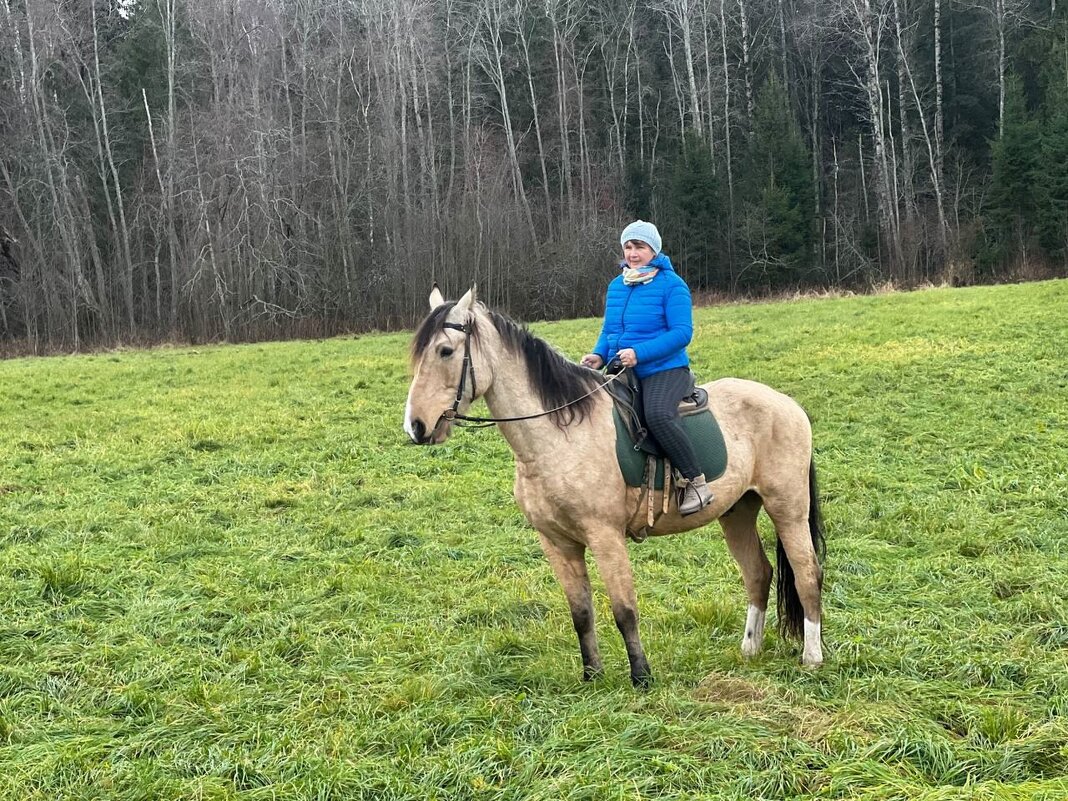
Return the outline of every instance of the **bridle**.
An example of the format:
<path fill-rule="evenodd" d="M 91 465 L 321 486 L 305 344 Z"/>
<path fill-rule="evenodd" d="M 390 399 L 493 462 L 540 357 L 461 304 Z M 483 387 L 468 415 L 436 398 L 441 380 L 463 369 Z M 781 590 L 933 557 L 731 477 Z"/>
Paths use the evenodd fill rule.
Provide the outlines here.
<path fill-rule="evenodd" d="M 470 319 L 463 324 L 447 322 L 443 323 L 443 328 L 457 330 L 464 334 L 463 345 L 464 352 L 461 373 L 456 395 L 451 408 L 443 412 L 435 426 L 435 431 L 442 419 L 449 421 L 460 420 L 474 420 L 459 413 L 458 408 L 462 401 L 468 373 L 470 372 L 472 401 L 477 397 L 477 383 L 468 345 L 468 340 L 472 330 Z"/>
<path fill-rule="evenodd" d="M 621 373 L 614 373 L 605 381 L 587 393 L 556 408 L 539 413 L 521 416 L 500 418 L 474 417 L 459 413 L 458 409 L 463 400 L 468 375 L 470 373 L 472 401 L 477 397 L 477 387 L 475 373 L 468 344 L 468 340 L 472 331 L 472 323 L 470 318 L 464 324 L 445 322 L 442 328 L 460 331 L 464 334 L 463 346 L 464 352 L 460 379 L 458 384 L 456 396 L 451 407 L 443 412 L 434 427 L 435 432 L 443 420 L 456 423 L 457 426 L 481 428 L 504 422 L 515 422 L 539 418 L 556 413 L 576 404 L 606 387 L 618 378 Z"/>

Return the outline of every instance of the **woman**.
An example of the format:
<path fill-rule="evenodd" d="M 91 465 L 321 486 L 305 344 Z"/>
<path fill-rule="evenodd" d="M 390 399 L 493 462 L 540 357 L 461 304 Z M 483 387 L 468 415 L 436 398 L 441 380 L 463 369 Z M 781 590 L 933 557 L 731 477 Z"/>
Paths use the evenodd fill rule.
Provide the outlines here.
<path fill-rule="evenodd" d="M 679 420 L 678 404 L 694 390 L 686 348 L 693 334 L 691 295 L 687 284 L 674 270 L 669 258 L 661 252 L 662 241 L 656 225 L 638 219 L 623 230 L 620 240 L 623 250 L 622 272 L 610 284 L 607 291 L 603 327 L 594 351 L 583 357 L 582 364 L 597 370 L 616 356 L 641 379 L 646 424 L 661 448 L 682 476 L 685 489 L 678 509 L 683 516 L 694 513 L 711 503 L 712 497 L 692 446 Z"/>

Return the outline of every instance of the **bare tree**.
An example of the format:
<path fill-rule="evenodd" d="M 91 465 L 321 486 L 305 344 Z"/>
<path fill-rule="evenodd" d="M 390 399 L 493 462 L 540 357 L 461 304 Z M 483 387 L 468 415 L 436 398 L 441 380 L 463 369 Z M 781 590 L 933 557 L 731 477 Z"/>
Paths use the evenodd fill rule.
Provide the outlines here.
<path fill-rule="evenodd" d="M 933 28 L 934 74 L 936 98 L 935 107 L 934 132 L 935 168 L 941 182 L 944 175 L 944 154 L 943 150 L 944 136 L 944 87 L 942 71 L 942 52 L 941 48 L 942 34 L 941 0 L 933 0 Z"/>
<path fill-rule="evenodd" d="M 669 20 L 669 30 L 676 36 L 681 46 L 688 91 L 688 113 L 684 117 L 689 119 L 697 135 L 703 135 L 703 124 L 700 99 L 698 95 L 695 68 L 694 31 L 704 27 L 701 15 L 703 4 L 698 0 L 657 0 L 652 7 Z"/>
<path fill-rule="evenodd" d="M 964 0 L 957 0 L 965 7 L 981 10 L 989 15 L 994 28 L 993 32 L 997 43 L 997 52 L 996 70 L 998 90 L 998 134 L 1002 133 L 1004 125 L 1005 94 L 1008 71 L 1008 38 L 1021 26 L 1031 24 L 1026 15 L 1027 0 Z"/>
<path fill-rule="evenodd" d="M 530 48 L 530 35 L 527 29 L 528 25 L 527 16 L 528 10 L 526 0 L 518 0 L 513 17 L 516 31 L 523 54 L 525 70 L 536 137 L 539 165 L 541 174 L 547 224 L 547 231 L 549 238 L 553 238 L 553 219 L 545 144 L 542 131 L 537 92 L 535 86 L 534 71 Z M 612 96 L 613 121 L 616 126 L 618 140 L 619 128 L 615 110 L 614 92 Z M 619 156 L 622 165 L 622 145 L 620 145 Z"/>
<path fill-rule="evenodd" d="M 729 203 L 732 217 L 731 229 L 733 230 L 734 188 L 733 168 L 731 144 L 731 100 L 729 63 L 728 58 L 726 0 L 720 0 L 720 10 L 719 23 L 721 40 L 724 92 L 723 103 L 724 137 L 726 152 L 726 165 Z"/>
<path fill-rule="evenodd" d="M 482 45 L 474 51 L 480 65 L 496 91 L 509 160 L 512 168 L 512 180 L 514 195 L 521 201 L 532 241 L 537 241 L 537 233 L 523 182 L 509 102 L 508 85 L 508 76 L 505 66 L 505 45 L 503 37 L 509 25 L 508 16 L 513 15 L 515 10 L 504 5 L 505 0 L 489 0 L 480 8 L 479 21 L 480 27 L 483 32 Z"/>
<path fill-rule="evenodd" d="M 752 72 L 750 62 L 750 55 L 751 45 L 746 0 L 737 0 L 739 13 L 740 35 L 740 40 L 742 48 L 742 72 L 744 81 L 746 98 L 746 107 L 747 133 L 751 133 L 754 107 L 754 102 Z"/>
<path fill-rule="evenodd" d="M 738 215 L 752 165 L 737 156 L 754 124 L 755 84 L 780 72 L 811 147 L 812 197 L 823 239 L 814 247 L 828 278 L 845 282 L 876 271 L 905 281 L 939 274 L 976 227 L 988 178 L 978 140 L 949 109 L 967 83 L 958 65 L 979 58 L 998 87 L 982 112 L 1004 124 L 1004 85 L 1032 12 L 1047 13 L 1035 0 L 791 0 L 205 0 L 155 0 L 130 4 L 0 0 L 0 339 L 25 338 L 29 347 L 59 348 L 138 337 L 246 338 L 410 325 L 422 310 L 421 286 L 432 278 L 454 288 L 477 279 L 489 301 L 538 315 L 593 311 L 614 230 L 626 208 L 641 206 L 656 215 L 693 199 L 672 194 L 689 135 L 702 136 L 712 172 L 723 187 L 726 235 L 709 242 L 709 256 L 727 265 L 704 276 L 712 285 L 731 286 L 737 275 L 733 249 L 744 240 L 753 270 L 783 268 L 771 245 L 782 222 L 757 208 Z M 1066 71 L 1059 53 L 1028 55 L 1044 77 Z M 950 26 L 978 17 L 990 35 L 965 42 Z M 537 270 L 524 270 L 534 245 L 551 257 Z M 958 68 L 951 85 L 943 61 L 951 43 Z M 159 61 L 141 71 L 147 53 Z"/>
<path fill-rule="evenodd" d="M 937 126 L 933 137 L 928 123 L 927 117 L 911 64 L 908 43 L 909 39 L 904 36 L 897 4 L 902 0 L 895 0 L 895 21 L 897 28 L 899 65 L 903 84 L 911 90 L 912 102 L 918 117 L 927 155 L 938 220 L 938 234 L 943 255 L 948 252 L 947 224 L 943 188 L 943 181 L 940 160 Z M 939 108 L 935 113 L 936 121 L 940 112 Z"/>
<path fill-rule="evenodd" d="M 898 116 L 901 137 L 900 147 L 902 155 L 902 189 L 906 219 L 906 226 L 910 231 L 914 227 L 917 214 L 916 194 L 914 184 L 914 172 L 913 139 L 907 98 L 908 82 L 906 76 L 908 72 L 908 50 L 911 42 L 906 39 L 906 31 L 910 30 L 904 21 L 904 17 L 908 10 L 905 0 L 893 0 L 897 71 Z"/>
<path fill-rule="evenodd" d="M 552 36 L 552 47 L 555 70 L 555 86 L 557 98 L 557 115 L 561 165 L 560 174 L 560 206 L 567 209 L 569 220 L 575 217 L 575 202 L 572 185 L 573 172 L 570 136 L 570 106 L 568 99 L 570 91 L 567 80 L 566 62 L 573 49 L 572 41 L 577 27 L 577 20 L 572 0 L 542 0 L 545 17 L 549 23 Z"/>
<path fill-rule="evenodd" d="M 875 183 L 880 225 L 887 247 L 890 264 L 898 268 L 902 263 L 900 228 L 894 192 L 893 154 L 889 142 L 889 125 L 884 113 L 883 92 L 884 83 L 881 71 L 881 53 L 887 41 L 887 31 L 891 22 L 891 8 L 887 0 L 843 0 L 840 17 L 848 34 L 859 43 L 860 60 L 850 62 L 850 68 L 859 88 L 863 91 L 866 101 L 870 135 L 874 152 Z"/>

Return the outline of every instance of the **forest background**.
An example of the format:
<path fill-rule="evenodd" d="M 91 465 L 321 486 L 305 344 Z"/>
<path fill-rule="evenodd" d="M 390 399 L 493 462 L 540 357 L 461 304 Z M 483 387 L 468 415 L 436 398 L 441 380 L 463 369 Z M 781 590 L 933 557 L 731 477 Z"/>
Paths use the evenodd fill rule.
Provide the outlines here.
<path fill-rule="evenodd" d="M 131 342 L 261 339 L 408 327 L 424 314 L 427 289 L 435 279 L 453 293 L 477 281 L 485 301 L 526 320 L 599 314 L 604 286 L 613 273 L 618 229 L 634 216 L 658 221 L 669 253 L 695 291 L 734 296 L 812 288 L 1002 281 L 1068 273 L 1068 11 L 1053 0 L 255 0 L 0 0 L 0 351 L 38 352 Z"/>

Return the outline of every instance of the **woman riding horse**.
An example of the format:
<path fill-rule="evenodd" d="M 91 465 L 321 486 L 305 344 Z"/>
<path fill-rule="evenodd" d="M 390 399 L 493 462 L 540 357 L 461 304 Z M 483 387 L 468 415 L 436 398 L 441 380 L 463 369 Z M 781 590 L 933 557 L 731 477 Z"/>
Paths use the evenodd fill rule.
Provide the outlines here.
<path fill-rule="evenodd" d="M 436 285 L 430 297 L 432 310 L 416 332 L 412 347 L 413 379 L 406 404 L 404 430 L 418 444 L 441 444 L 475 399 L 482 397 L 516 456 L 515 499 L 538 534 L 542 548 L 567 597 L 582 656 L 584 679 L 602 672 L 585 552 L 591 550 L 609 594 L 613 616 L 626 645 L 632 683 L 645 687 L 652 678 L 639 635 L 637 606 L 625 532 L 631 520 L 641 513 L 640 489 L 627 486 L 617 460 L 612 400 L 600 389 L 601 376 L 568 360 L 523 327 L 477 302 L 473 288 L 457 303 L 446 303 Z M 821 528 L 808 417 L 796 402 L 764 385 L 739 379 L 722 379 L 707 385 L 709 405 L 723 433 L 728 455 L 727 470 L 711 483 L 715 498 L 707 507 L 684 518 L 673 508 L 657 520 L 650 534 L 672 534 L 720 520 L 729 550 L 740 565 L 750 604 L 741 645 L 743 655 L 754 656 L 761 648 L 772 573 L 755 524 L 762 505 L 777 531 L 779 628 L 783 633 L 804 638 L 802 664 L 814 667 L 821 664 Z"/>
<path fill-rule="evenodd" d="M 692 338 L 693 328 L 691 294 L 686 282 L 676 273 L 668 256 L 663 253 L 660 233 L 654 223 L 638 220 L 625 227 L 620 238 L 623 254 L 621 273 L 609 284 L 601 333 L 593 352 L 583 357 L 583 364 L 596 370 L 617 357 L 624 367 L 632 368 L 640 380 L 646 425 L 661 449 L 683 477 L 684 494 L 679 504 L 680 515 L 693 514 L 711 503 L 712 496 L 692 445 L 683 428 L 678 413 L 678 404 L 693 392 L 694 384 L 686 348 Z"/>

